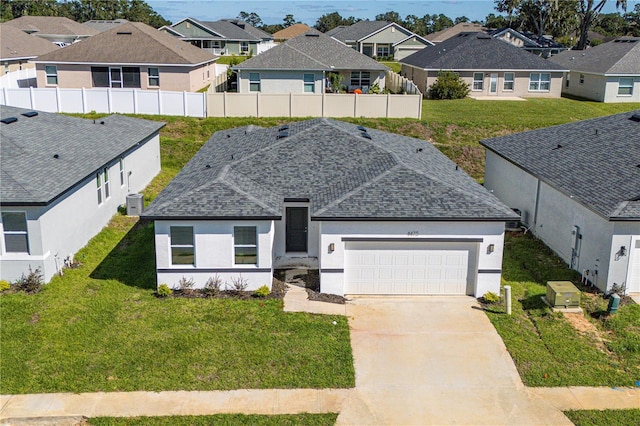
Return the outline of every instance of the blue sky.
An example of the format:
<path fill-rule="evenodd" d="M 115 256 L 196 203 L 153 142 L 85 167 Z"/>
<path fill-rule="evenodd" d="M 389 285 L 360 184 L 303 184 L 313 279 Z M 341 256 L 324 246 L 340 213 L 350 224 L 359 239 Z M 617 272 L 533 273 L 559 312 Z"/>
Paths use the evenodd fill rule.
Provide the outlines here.
<path fill-rule="evenodd" d="M 281 23 L 286 14 L 293 14 L 295 19 L 312 26 L 320 16 L 336 11 L 344 17 L 353 16 L 357 18 L 373 20 L 376 15 L 388 11 L 396 11 L 403 17 L 410 14 L 420 16 L 443 13 L 453 19 L 459 16 L 466 16 L 472 20 L 482 20 L 490 13 L 497 13 L 494 8 L 494 2 L 490 0 L 445 0 L 437 1 L 417 0 L 395 1 L 362 0 L 302 1 L 280 1 L 264 0 L 242 1 L 192 0 L 147 0 L 148 4 L 157 12 L 165 18 L 175 22 L 187 16 L 203 20 L 215 20 L 225 18 L 235 18 L 241 11 L 257 13 L 265 24 L 274 24 Z M 616 0 L 609 0 L 605 8 L 605 12 L 614 12 Z M 631 11 L 638 0 L 629 0 L 627 9 Z"/>

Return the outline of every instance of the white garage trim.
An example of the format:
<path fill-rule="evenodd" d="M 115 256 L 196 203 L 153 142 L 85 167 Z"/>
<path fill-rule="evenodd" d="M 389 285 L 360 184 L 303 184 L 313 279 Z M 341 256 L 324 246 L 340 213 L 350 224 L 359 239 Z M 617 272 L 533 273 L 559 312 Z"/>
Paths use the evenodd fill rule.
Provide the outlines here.
<path fill-rule="evenodd" d="M 630 254 L 629 269 L 629 275 L 627 279 L 627 293 L 640 293 L 640 238 L 634 241 L 631 246 Z"/>
<path fill-rule="evenodd" d="M 478 239 L 449 239 L 413 238 L 377 239 L 345 238 L 345 294 L 371 294 L 456 295 L 474 294 L 474 289 L 477 273 Z"/>

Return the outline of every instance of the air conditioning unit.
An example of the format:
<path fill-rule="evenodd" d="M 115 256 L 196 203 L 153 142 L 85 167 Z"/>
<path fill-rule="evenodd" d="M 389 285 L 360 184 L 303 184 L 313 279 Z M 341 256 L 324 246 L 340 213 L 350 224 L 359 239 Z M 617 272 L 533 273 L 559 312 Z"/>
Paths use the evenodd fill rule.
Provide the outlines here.
<path fill-rule="evenodd" d="M 143 194 L 128 194 L 126 198 L 126 210 L 128 216 L 140 216 L 144 209 L 144 199 Z"/>
<path fill-rule="evenodd" d="M 521 218 L 517 220 L 506 221 L 505 226 L 505 230 L 510 231 L 519 231 L 520 229 L 520 220 L 522 217 L 521 210 L 520 210 L 516 208 L 511 209 Z"/>
<path fill-rule="evenodd" d="M 580 303 L 580 292 L 571 281 L 548 281 L 546 291 L 546 302 L 552 307 L 562 308 L 579 307 Z"/>

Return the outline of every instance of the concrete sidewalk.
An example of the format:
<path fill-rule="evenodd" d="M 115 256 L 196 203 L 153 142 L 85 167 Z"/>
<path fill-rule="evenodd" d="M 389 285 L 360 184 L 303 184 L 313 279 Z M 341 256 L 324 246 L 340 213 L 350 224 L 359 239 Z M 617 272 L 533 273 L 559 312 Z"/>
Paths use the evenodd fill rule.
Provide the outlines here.
<path fill-rule="evenodd" d="M 300 286 L 292 284 L 288 284 L 284 299 L 284 306 L 283 311 L 288 312 L 303 312 L 319 314 L 336 315 L 346 315 L 346 304 L 340 304 L 316 301 L 312 301 L 308 299 L 308 295 L 306 289 Z"/>

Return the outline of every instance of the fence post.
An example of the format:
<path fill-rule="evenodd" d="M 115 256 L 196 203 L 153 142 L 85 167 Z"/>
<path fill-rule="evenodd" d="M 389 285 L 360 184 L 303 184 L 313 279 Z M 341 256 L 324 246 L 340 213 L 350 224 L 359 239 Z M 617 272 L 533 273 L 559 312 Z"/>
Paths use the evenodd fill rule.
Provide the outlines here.
<path fill-rule="evenodd" d="M 87 104 L 86 91 L 84 87 L 82 87 L 81 90 L 81 95 L 82 109 L 83 113 L 87 113 Z"/>
<path fill-rule="evenodd" d="M 209 117 L 207 112 L 208 110 L 207 102 L 209 97 L 208 91 L 204 93 L 203 94 L 202 98 L 203 100 L 203 106 L 202 104 L 203 112 L 203 118 Z"/>
<path fill-rule="evenodd" d="M 162 101 L 161 92 L 163 92 L 159 89 L 157 93 L 158 93 L 158 111 L 159 115 L 162 115 Z"/>
<path fill-rule="evenodd" d="M 223 115 L 226 119 L 227 116 L 227 91 L 223 92 Z"/>
<path fill-rule="evenodd" d="M 293 115 L 292 92 L 289 92 L 289 117 L 292 117 Z"/>
<path fill-rule="evenodd" d="M 260 92 L 256 92 L 256 117 L 260 117 L 260 110 L 259 106 L 260 98 Z"/>
<path fill-rule="evenodd" d="M 504 286 L 505 295 L 506 313 L 510 316 L 512 312 L 511 293 L 511 286 L 505 285 L 507 286 Z"/>
<path fill-rule="evenodd" d="M 138 112 L 138 108 L 137 89 L 134 88 L 132 91 L 132 95 L 133 107 L 134 114 L 137 114 Z"/>
<path fill-rule="evenodd" d="M 111 87 L 107 88 L 107 105 L 108 113 L 111 113 L 112 111 L 112 98 Z"/>
<path fill-rule="evenodd" d="M 357 112 L 358 100 L 358 96 L 355 92 L 353 95 L 354 99 L 354 118 L 357 117 Z"/>
<path fill-rule="evenodd" d="M 9 99 L 7 86 L 3 88 L 4 99 L 4 103 L 5 105 L 9 105 Z"/>
<path fill-rule="evenodd" d="M 185 116 L 186 117 L 188 112 L 187 109 L 187 92 L 185 91 L 183 91 L 183 116 Z"/>
<path fill-rule="evenodd" d="M 60 95 L 60 88 L 58 87 L 55 88 L 56 95 L 56 99 L 57 111 L 58 113 L 62 112 L 62 103 Z"/>
<path fill-rule="evenodd" d="M 29 87 L 30 99 L 30 106 L 32 110 L 34 110 L 36 109 L 35 102 L 35 94 L 33 88 L 34 87 Z"/>
<path fill-rule="evenodd" d="M 326 94 L 323 90 L 322 97 L 321 114 L 322 117 L 325 117 L 325 98 Z"/>
<path fill-rule="evenodd" d="M 390 95 L 391 94 L 387 93 L 386 102 L 386 118 L 389 118 L 390 102 Z"/>

